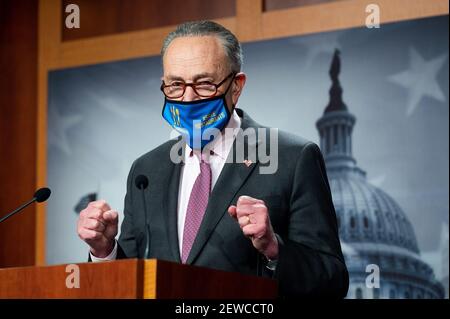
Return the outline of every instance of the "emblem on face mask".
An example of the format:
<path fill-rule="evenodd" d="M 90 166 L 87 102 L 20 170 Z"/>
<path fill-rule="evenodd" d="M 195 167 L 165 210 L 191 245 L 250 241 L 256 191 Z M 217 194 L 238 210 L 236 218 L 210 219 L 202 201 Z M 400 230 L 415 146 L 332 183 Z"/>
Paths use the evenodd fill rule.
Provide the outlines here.
<path fill-rule="evenodd" d="M 179 109 L 174 106 L 173 105 L 170 109 L 173 121 L 173 124 L 177 126 L 181 126 L 180 123 L 180 116 Z"/>

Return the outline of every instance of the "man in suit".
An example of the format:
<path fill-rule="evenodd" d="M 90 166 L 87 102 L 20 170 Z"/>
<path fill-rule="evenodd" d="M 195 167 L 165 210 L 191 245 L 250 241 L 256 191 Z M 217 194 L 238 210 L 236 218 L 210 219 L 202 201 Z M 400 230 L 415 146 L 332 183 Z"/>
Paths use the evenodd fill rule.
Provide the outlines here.
<path fill-rule="evenodd" d="M 104 200 L 92 202 L 79 215 L 78 234 L 90 247 L 90 258 L 93 262 L 123 258 L 154 258 L 229 271 L 272 277 L 278 281 L 280 294 L 284 296 L 325 296 L 342 299 L 346 294 L 348 287 L 348 274 L 339 242 L 336 218 L 323 159 L 318 146 L 301 138 L 284 132 L 270 130 L 253 121 L 247 113 L 235 107 L 246 82 L 246 75 L 241 72 L 242 56 L 240 44 L 234 35 L 222 26 L 210 21 L 183 23 L 166 38 L 162 48 L 163 72 L 161 89 L 165 96 L 163 118 L 181 134 L 181 138 L 170 140 L 137 159 L 133 164 L 128 178 L 123 221 L 120 238 L 116 241 L 118 230 L 118 214 Z M 264 170 L 268 163 L 261 160 L 261 155 L 268 151 L 276 156 L 270 158 L 277 169 Z M 145 190 L 139 189 L 135 179 L 144 174 L 150 182 Z"/>

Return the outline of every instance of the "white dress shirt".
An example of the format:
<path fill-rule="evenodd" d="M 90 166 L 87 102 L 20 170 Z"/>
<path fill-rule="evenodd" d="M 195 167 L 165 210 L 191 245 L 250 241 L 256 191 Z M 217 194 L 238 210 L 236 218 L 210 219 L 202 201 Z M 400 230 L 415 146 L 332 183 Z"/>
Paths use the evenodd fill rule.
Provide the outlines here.
<path fill-rule="evenodd" d="M 177 218 L 177 222 L 180 256 L 182 251 L 182 245 L 185 219 L 189 200 L 192 189 L 196 179 L 200 172 L 200 150 L 192 150 L 186 143 L 185 152 L 184 165 L 182 165 L 181 172 L 178 196 Z M 216 183 L 224 165 L 235 138 L 241 126 L 241 120 L 234 110 L 231 117 L 223 132 L 204 147 L 203 155 L 210 164 L 211 170 L 211 192 Z M 114 247 L 110 255 L 104 258 L 98 258 L 90 254 L 92 262 L 96 262 L 112 260 L 116 259 L 117 253 L 117 240 Z M 228 132 L 234 132 L 234 134 L 230 134 Z M 222 134 L 226 131 L 228 134 Z"/>

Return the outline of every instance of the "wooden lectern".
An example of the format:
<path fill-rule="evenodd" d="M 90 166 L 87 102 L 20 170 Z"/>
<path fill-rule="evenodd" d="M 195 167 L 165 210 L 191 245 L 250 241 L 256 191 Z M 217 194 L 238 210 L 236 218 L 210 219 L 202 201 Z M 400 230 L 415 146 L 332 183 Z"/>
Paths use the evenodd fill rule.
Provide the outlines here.
<path fill-rule="evenodd" d="M 0 269 L 0 298 L 81 298 L 85 299 L 98 298 L 110 299 L 115 298 L 139 299 L 144 298 L 155 299 L 182 298 L 264 299 L 277 297 L 277 282 L 270 279 L 180 264 L 153 259 L 144 260 L 138 259 L 127 259 L 117 261 L 97 263 L 84 263 L 73 265 L 64 265 Z M 79 288 L 68 288 L 66 282 L 73 283 L 74 269 L 79 269 Z"/>

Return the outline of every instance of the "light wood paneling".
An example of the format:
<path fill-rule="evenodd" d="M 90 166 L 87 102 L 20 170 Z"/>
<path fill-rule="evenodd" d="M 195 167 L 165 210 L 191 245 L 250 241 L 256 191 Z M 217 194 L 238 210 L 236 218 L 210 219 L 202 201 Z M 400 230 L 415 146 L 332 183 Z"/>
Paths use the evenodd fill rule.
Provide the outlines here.
<path fill-rule="evenodd" d="M 322 3 L 327 3 L 335 1 L 342 1 L 340 0 L 263 0 L 263 5 L 264 11 L 269 11 L 286 9 L 300 7 L 302 6 L 315 5 Z"/>
<path fill-rule="evenodd" d="M 291 9 L 267 12 L 263 14 L 262 21 L 262 35 L 260 39 L 268 39 L 299 35 L 343 29 L 365 26 L 365 22 L 367 14 L 365 11 L 367 5 L 374 2 L 366 0 L 347 0 L 302 7 Z M 448 14 L 449 4 L 447 0 L 379 0 L 375 2 L 380 8 L 380 12 L 381 24 L 412 19 Z"/>
<path fill-rule="evenodd" d="M 47 129 L 48 79 L 49 65 L 58 58 L 60 49 L 61 29 L 58 22 L 61 17 L 59 4 L 58 0 L 39 1 L 39 11 L 38 28 L 39 32 L 38 51 L 38 110 L 36 119 L 37 127 L 36 143 L 37 147 L 37 160 L 36 167 L 37 171 L 36 178 L 36 186 L 41 187 L 47 184 Z M 36 254 L 35 259 L 37 265 L 45 265 L 46 226 L 46 216 L 45 212 L 46 206 L 44 203 L 37 206 L 36 214 Z"/>
<path fill-rule="evenodd" d="M 158 55 L 161 49 L 162 43 L 166 35 L 174 29 L 174 26 L 166 27 L 141 31 L 122 33 L 102 37 L 79 40 L 75 40 L 61 43 L 59 50 L 59 54 L 56 59 L 49 61 L 48 65 L 49 69 L 57 69 L 82 65 L 94 64 L 141 57 Z M 220 19 L 216 21 L 233 30 L 235 29 L 234 24 L 234 17 L 227 19 Z"/>
<path fill-rule="evenodd" d="M 97 36 L 113 35 L 118 33 L 152 29 L 173 25 L 186 21 L 208 19 L 218 19 L 235 16 L 236 8 L 235 9 L 236 0 L 182 0 L 150 0 L 79 0 L 75 1 L 71 0 L 63 0 L 63 6 L 61 12 L 65 14 L 64 10 L 68 4 L 76 3 L 80 7 L 81 28 L 77 29 L 70 29 L 62 27 L 63 31 L 62 36 L 63 41 L 87 38 Z M 64 18 L 62 22 L 64 25 Z"/>

